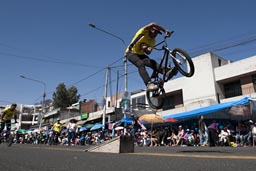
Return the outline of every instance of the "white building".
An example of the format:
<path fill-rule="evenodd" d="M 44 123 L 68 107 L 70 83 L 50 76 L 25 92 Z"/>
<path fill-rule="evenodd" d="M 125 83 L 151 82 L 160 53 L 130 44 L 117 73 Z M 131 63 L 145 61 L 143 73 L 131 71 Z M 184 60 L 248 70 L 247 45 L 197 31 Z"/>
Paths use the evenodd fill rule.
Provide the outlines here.
<path fill-rule="evenodd" d="M 256 91 L 256 55 L 239 61 L 233 62 L 224 59 L 211 53 L 207 53 L 192 59 L 194 63 L 195 67 L 195 73 L 193 77 L 180 77 L 173 79 L 169 81 L 164 85 L 166 93 L 166 101 L 163 109 L 155 111 L 162 116 L 184 112 L 203 107 L 209 106 L 214 104 L 226 102 L 240 99 L 246 96 L 253 98 L 256 96 L 255 89 Z M 141 91 L 136 93 L 132 93 L 131 100 L 133 104 L 131 105 L 136 106 L 136 102 L 142 102 L 147 103 L 145 91 Z"/>

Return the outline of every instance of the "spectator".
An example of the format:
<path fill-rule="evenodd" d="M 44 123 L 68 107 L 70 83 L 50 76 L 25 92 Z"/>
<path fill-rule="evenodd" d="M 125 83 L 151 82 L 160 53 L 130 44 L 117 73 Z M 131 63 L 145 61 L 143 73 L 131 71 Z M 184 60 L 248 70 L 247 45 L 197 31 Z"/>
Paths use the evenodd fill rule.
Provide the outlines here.
<path fill-rule="evenodd" d="M 74 145 L 75 141 L 75 133 L 77 126 L 74 120 L 75 119 L 70 119 L 70 121 L 67 126 L 68 132 L 68 144 L 69 146 L 72 141 L 72 144 L 70 145 Z"/>
<path fill-rule="evenodd" d="M 161 145 L 167 146 L 166 145 L 168 144 L 168 140 L 167 139 L 170 135 L 169 136 L 169 131 L 168 127 L 165 127 L 162 133 L 161 140 Z"/>
<path fill-rule="evenodd" d="M 177 140 L 176 145 L 182 145 L 183 144 L 184 136 L 184 132 L 185 134 L 183 127 L 182 129 L 182 125 L 179 125 L 178 133 L 177 136 Z"/>
<path fill-rule="evenodd" d="M 236 133 L 235 137 L 237 146 L 244 146 L 245 144 L 245 135 L 247 134 L 247 130 L 244 124 L 244 123 L 239 122 L 236 128 Z"/>
<path fill-rule="evenodd" d="M 210 146 L 215 146 L 217 145 L 218 135 L 218 122 L 217 124 L 215 120 L 213 120 L 213 122 L 209 125 L 208 129 L 209 141 Z"/>
<path fill-rule="evenodd" d="M 252 139 L 253 143 L 252 141 L 253 146 L 255 146 L 256 140 L 256 122 L 255 122 L 253 127 L 252 130 L 252 137 L 253 137 Z"/>
<path fill-rule="evenodd" d="M 227 127 L 224 127 L 221 131 L 218 136 L 219 136 L 219 142 L 221 146 L 226 145 L 224 146 L 229 146 L 230 142 L 229 137 L 231 134 L 230 133 L 230 129 L 229 131 Z"/>
<path fill-rule="evenodd" d="M 198 125 L 199 129 L 198 130 L 200 142 L 199 141 L 200 146 L 207 146 L 208 142 L 208 130 L 205 122 L 204 119 L 203 115 L 201 115 L 199 121 L 198 120 Z"/>
<path fill-rule="evenodd" d="M 138 117 L 135 117 L 134 114 L 131 114 L 132 122 L 131 126 L 129 127 L 131 127 L 131 131 L 130 132 L 131 136 L 135 138 L 135 135 L 136 133 L 140 127 L 138 123 Z"/>
<path fill-rule="evenodd" d="M 154 129 L 151 133 L 151 145 L 149 146 L 154 146 L 155 147 L 159 145 L 158 143 L 159 133 L 157 129 Z"/>
<path fill-rule="evenodd" d="M 189 129 L 186 129 L 186 131 L 183 138 L 184 140 L 184 144 L 188 146 L 192 146 L 194 141 L 194 140 L 191 134 Z"/>
<path fill-rule="evenodd" d="M 66 135 L 62 135 L 61 144 L 62 145 L 68 145 L 68 139 Z"/>
<path fill-rule="evenodd" d="M 176 146 L 177 142 L 177 137 L 176 133 L 174 129 L 172 129 L 170 139 L 170 146 Z"/>
<path fill-rule="evenodd" d="M 254 125 L 254 122 L 251 120 L 249 120 L 246 126 L 247 127 L 246 130 L 247 128 L 247 133 L 244 138 L 245 138 L 245 145 L 247 145 L 251 146 L 252 144 L 252 129 Z"/>
<path fill-rule="evenodd" d="M 52 134 L 53 137 L 51 141 L 54 141 L 49 143 L 54 143 L 52 144 L 57 145 L 59 143 L 58 139 L 59 141 L 59 137 L 61 133 L 62 129 L 62 123 L 61 125 L 60 120 L 58 117 L 56 124 L 55 122 L 51 129 L 53 130 L 53 136 Z"/>

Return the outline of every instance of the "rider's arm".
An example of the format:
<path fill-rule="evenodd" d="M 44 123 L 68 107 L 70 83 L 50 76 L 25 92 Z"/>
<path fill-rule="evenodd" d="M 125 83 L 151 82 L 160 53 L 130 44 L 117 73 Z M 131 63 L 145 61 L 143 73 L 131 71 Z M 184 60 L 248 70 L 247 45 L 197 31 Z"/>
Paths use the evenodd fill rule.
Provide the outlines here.
<path fill-rule="evenodd" d="M 167 35 L 165 36 L 170 36 L 170 31 L 167 29 L 166 29 L 158 24 L 154 22 L 150 23 L 149 24 L 144 26 L 144 29 L 151 29 L 152 27 L 156 27 L 158 29 L 162 31 Z"/>
<path fill-rule="evenodd" d="M 2 112 L 1 119 L 2 121 L 6 113 L 4 112 Z"/>
<path fill-rule="evenodd" d="M 148 55 L 152 52 L 153 49 L 151 49 L 153 48 L 144 43 L 143 42 L 140 46 L 143 51 Z"/>

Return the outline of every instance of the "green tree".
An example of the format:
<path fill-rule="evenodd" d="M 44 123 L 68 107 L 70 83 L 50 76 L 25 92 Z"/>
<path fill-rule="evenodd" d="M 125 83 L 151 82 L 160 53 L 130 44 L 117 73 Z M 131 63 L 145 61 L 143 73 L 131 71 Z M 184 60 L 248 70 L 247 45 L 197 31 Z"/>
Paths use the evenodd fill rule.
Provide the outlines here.
<path fill-rule="evenodd" d="M 56 90 L 57 91 L 53 93 L 53 102 L 54 108 L 65 108 L 73 104 L 78 102 L 80 98 L 80 96 L 76 87 L 74 86 L 69 87 L 71 88 L 66 89 L 66 87 L 64 83 L 60 83 L 57 87 Z"/>
<path fill-rule="evenodd" d="M 80 95 L 78 95 L 78 91 L 76 87 L 75 86 L 71 86 L 71 87 L 67 89 L 67 94 L 69 107 L 71 104 L 77 103 L 79 101 L 80 97 Z"/>

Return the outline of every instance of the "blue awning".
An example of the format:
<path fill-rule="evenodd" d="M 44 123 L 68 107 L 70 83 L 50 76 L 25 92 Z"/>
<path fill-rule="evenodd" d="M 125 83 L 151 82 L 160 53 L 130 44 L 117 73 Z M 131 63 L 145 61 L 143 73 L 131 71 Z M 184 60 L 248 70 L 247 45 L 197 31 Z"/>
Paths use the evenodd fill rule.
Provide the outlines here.
<path fill-rule="evenodd" d="M 173 119 L 178 120 L 187 118 L 192 117 L 203 115 L 209 114 L 215 112 L 228 108 L 232 107 L 232 106 L 248 104 L 249 103 L 249 99 L 250 98 L 246 97 L 245 98 L 235 101 L 228 102 L 219 104 L 217 104 L 205 107 L 197 109 L 191 111 L 185 112 L 174 114 L 167 115 L 163 117 L 166 121 Z"/>
<path fill-rule="evenodd" d="M 129 124 L 132 124 L 132 118 L 123 118 L 122 117 L 121 122 Z"/>

